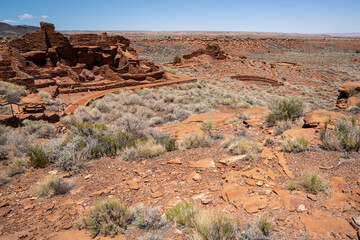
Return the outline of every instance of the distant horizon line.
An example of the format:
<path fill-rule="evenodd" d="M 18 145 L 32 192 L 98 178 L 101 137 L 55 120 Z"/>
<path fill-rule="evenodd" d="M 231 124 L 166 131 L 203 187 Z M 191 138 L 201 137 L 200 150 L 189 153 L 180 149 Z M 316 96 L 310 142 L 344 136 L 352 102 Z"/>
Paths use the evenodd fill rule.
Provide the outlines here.
<path fill-rule="evenodd" d="M 349 35 L 359 35 L 360 37 L 360 31 L 358 32 L 344 32 L 312 33 L 308 33 L 290 32 L 286 32 L 266 31 L 256 31 L 236 30 L 103 30 L 73 30 L 59 29 L 61 30 L 56 29 L 56 31 L 74 31 L 95 32 L 101 32 L 99 31 L 107 32 L 105 31 L 113 32 L 117 31 L 120 32 L 124 31 L 133 32 L 221 32 L 242 33 L 270 33 L 285 34 L 289 34 L 310 35 L 336 35 L 340 34 Z M 38 26 L 23 24 L 12 24 L 4 22 L 0 22 L 10 25 L 15 26 L 21 26 L 38 27 Z"/>
<path fill-rule="evenodd" d="M 67 31 L 71 31 L 98 32 L 102 31 L 104 32 L 108 31 L 109 32 L 113 32 L 117 31 L 120 32 L 126 32 L 124 31 L 131 32 L 221 32 L 242 33 L 274 33 L 293 34 L 299 34 L 316 35 L 337 34 L 359 34 L 360 36 L 360 32 L 342 32 L 322 33 L 306 33 L 288 32 L 284 32 L 264 31 L 250 31 L 230 30 L 63 30 L 65 29 L 57 30 L 56 28 L 56 31 L 63 31 L 63 32 Z"/>

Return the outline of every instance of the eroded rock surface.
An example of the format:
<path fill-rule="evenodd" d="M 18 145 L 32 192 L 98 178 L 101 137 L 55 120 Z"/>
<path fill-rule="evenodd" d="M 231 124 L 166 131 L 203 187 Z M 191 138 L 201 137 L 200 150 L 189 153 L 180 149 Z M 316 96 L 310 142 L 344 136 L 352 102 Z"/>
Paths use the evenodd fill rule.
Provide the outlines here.
<path fill-rule="evenodd" d="M 31 92 L 44 91 L 49 92 L 52 96 L 63 93 L 70 93 L 108 89 L 162 81 L 165 79 L 164 71 L 158 66 L 153 63 L 146 60 L 139 60 L 136 51 L 130 47 L 130 40 L 126 38 L 116 35 L 111 37 L 105 33 L 100 35 L 96 34 L 76 34 L 68 38 L 59 32 L 55 31 L 54 25 L 50 23 L 41 22 L 41 30 L 26 34 L 22 37 L 17 39 L 11 40 L 5 48 L 3 55 L 3 60 L 0 60 L 0 80 L 2 80 L 20 85 L 26 85 Z"/>

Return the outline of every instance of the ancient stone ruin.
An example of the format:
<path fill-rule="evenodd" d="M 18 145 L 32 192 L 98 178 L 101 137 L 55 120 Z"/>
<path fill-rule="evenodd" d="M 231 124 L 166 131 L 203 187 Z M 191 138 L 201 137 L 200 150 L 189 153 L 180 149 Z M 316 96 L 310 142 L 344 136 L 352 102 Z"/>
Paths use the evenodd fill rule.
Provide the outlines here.
<path fill-rule="evenodd" d="M 136 51 L 130 47 L 130 40 L 120 36 L 110 36 L 105 33 L 101 35 L 93 34 L 79 34 L 71 36 L 69 39 L 59 32 L 56 32 L 53 24 L 49 23 L 41 22 L 41 30 L 26 34 L 20 38 L 12 40 L 4 47 L 0 64 L 0 80 L 6 81 L 20 85 L 25 85 L 30 92 L 45 91 L 49 93 L 53 96 L 63 93 L 71 93 L 100 90 L 164 81 L 166 77 L 163 70 L 158 66 L 151 62 L 144 60 L 139 60 Z"/>
<path fill-rule="evenodd" d="M 193 63 L 205 63 L 206 61 L 211 62 L 221 60 L 231 59 L 231 57 L 222 50 L 221 49 L 219 45 L 207 45 L 205 49 L 199 49 L 195 51 L 190 54 L 185 55 L 181 57 L 177 56 L 174 59 L 172 63 L 174 65 L 181 65 Z"/>

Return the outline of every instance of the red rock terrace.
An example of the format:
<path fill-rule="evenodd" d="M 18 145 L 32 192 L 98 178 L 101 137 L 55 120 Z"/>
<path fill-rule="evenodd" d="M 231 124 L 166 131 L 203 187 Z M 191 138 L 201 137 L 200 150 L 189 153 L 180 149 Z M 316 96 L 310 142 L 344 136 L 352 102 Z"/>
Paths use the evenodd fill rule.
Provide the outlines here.
<path fill-rule="evenodd" d="M 26 86 L 30 92 L 45 91 L 49 93 L 53 96 L 63 93 L 72 93 L 88 91 L 95 91 L 151 83 L 161 82 L 167 80 L 164 72 L 160 67 L 146 60 L 139 60 L 136 51 L 130 47 L 130 40 L 121 36 L 108 36 L 105 32 L 101 35 L 93 34 L 79 34 L 71 36 L 69 39 L 62 34 L 55 31 L 54 25 L 50 23 L 41 22 L 41 30 L 26 34 L 20 38 L 10 41 L 2 54 L 3 59 L 0 62 L 0 80 Z"/>
<path fill-rule="evenodd" d="M 173 61 L 172 64 L 177 66 L 180 65 L 194 64 L 198 63 L 211 62 L 222 60 L 227 60 L 232 58 L 222 50 L 221 50 L 220 46 L 215 44 L 216 45 L 207 45 L 205 49 L 199 49 L 189 54 L 182 56 L 183 57 L 176 56 Z"/>

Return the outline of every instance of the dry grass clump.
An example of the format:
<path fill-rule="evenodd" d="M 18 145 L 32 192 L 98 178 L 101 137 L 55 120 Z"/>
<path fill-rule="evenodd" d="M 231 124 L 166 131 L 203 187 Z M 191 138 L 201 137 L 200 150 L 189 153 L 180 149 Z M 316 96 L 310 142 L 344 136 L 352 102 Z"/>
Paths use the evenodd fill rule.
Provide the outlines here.
<path fill-rule="evenodd" d="M 222 143 L 222 147 L 226 148 L 227 149 L 229 153 L 236 155 L 246 155 L 245 159 L 251 161 L 259 160 L 262 149 L 258 144 L 258 143 L 252 140 L 245 138 L 241 138 L 231 135 L 226 138 Z"/>
<path fill-rule="evenodd" d="M 163 239 L 162 235 L 157 233 L 147 232 L 146 234 L 138 238 L 138 240 L 161 240 Z"/>
<path fill-rule="evenodd" d="M 190 239 L 199 240 L 216 240 L 220 239 L 233 240 L 242 239 L 241 234 L 241 230 L 237 223 L 232 220 L 227 216 L 223 214 L 214 212 L 206 211 L 198 211 L 195 216 L 194 221 L 194 231 L 190 235 Z"/>
<path fill-rule="evenodd" d="M 51 138 L 55 136 L 55 128 L 49 123 L 41 120 L 39 121 L 34 121 L 26 119 L 26 120 L 23 121 L 24 126 L 23 129 L 27 135 L 33 135 L 39 138 Z"/>
<path fill-rule="evenodd" d="M 1 173 L 0 176 L 0 187 L 1 187 L 9 182 L 10 182 L 10 177 L 5 173 Z"/>
<path fill-rule="evenodd" d="M 21 86 L 6 82 L 2 81 L 0 81 L 0 94 L 4 95 L 8 103 L 16 103 L 20 101 L 21 96 L 25 96 L 27 94 L 25 86 Z"/>
<path fill-rule="evenodd" d="M 182 150 L 191 149 L 191 148 L 210 147 L 212 144 L 212 140 L 210 136 L 206 134 L 192 133 L 194 134 L 186 134 L 181 140 L 179 144 L 179 149 Z"/>
<path fill-rule="evenodd" d="M 150 138 L 145 142 L 142 140 L 138 140 L 135 144 L 135 146 L 128 147 L 123 150 L 123 159 L 126 160 L 132 160 L 146 158 L 152 158 L 158 156 L 162 154 L 167 151 L 163 145 L 157 143 L 154 139 Z"/>
<path fill-rule="evenodd" d="M 59 176 L 48 176 L 43 179 L 36 183 L 36 184 L 33 189 L 33 194 L 38 197 L 45 198 L 52 197 L 58 195 L 67 193 L 73 186 L 73 184 L 63 180 L 63 178 Z"/>
<path fill-rule="evenodd" d="M 5 148 L 2 146 L 0 146 L 0 160 L 3 160 L 8 158 L 9 153 L 6 148 Z"/>
<path fill-rule="evenodd" d="M 127 206 L 117 200 L 110 199 L 112 200 L 97 200 L 89 211 L 89 216 L 84 216 L 78 221 L 77 225 L 79 229 L 90 229 L 91 237 L 94 238 L 100 234 L 106 236 L 114 237 L 119 234 L 124 232 L 131 220 L 131 214 Z"/>
<path fill-rule="evenodd" d="M 16 159 L 16 158 L 12 160 L 12 165 L 9 166 L 5 171 L 0 174 L 0 187 L 10 182 L 11 178 L 16 175 L 23 173 L 26 170 L 22 167 L 27 164 L 26 163 L 24 160 Z"/>
<path fill-rule="evenodd" d="M 272 138 L 266 137 L 264 142 L 264 146 L 273 146 L 275 143 L 274 139 Z"/>
<path fill-rule="evenodd" d="M 67 128 L 69 128 L 74 125 L 75 125 L 80 122 L 81 122 L 81 118 L 79 116 L 75 115 L 69 115 L 62 117 L 60 120 L 60 122 L 64 124 Z"/>
<path fill-rule="evenodd" d="M 147 89 L 139 90 L 135 92 L 128 90 L 121 91 L 116 94 L 108 94 L 101 99 L 94 101 L 89 107 L 80 107 L 75 115 L 83 121 L 94 123 L 95 121 L 110 124 L 116 122 L 118 126 L 127 129 L 126 123 L 122 122 L 129 120 L 129 114 L 135 119 L 142 119 L 142 122 L 152 126 L 173 124 L 186 119 L 196 114 L 214 111 L 217 106 L 221 104 L 231 108 L 248 107 L 252 105 L 265 105 L 264 101 L 258 97 L 254 97 L 253 94 L 244 89 L 237 89 L 237 91 L 232 87 L 224 87 L 209 84 L 204 81 L 197 82 L 199 83 L 176 85 L 172 88 L 164 87 L 154 91 Z M 69 122 L 77 120 L 75 119 L 68 119 L 65 116 L 63 122 Z M 269 98 L 268 94 L 260 94 L 261 98 Z"/>
<path fill-rule="evenodd" d="M 166 223 L 165 218 L 164 220 L 160 214 L 159 209 L 157 208 L 148 207 L 143 205 L 140 205 L 136 207 L 131 209 L 131 218 L 132 224 L 140 229 L 150 230 L 154 230 L 159 229 L 165 225 Z"/>
<path fill-rule="evenodd" d="M 189 239 L 200 240 L 211 240 L 224 239 L 233 240 L 242 239 L 242 234 L 238 224 L 225 215 L 224 214 L 210 211 L 199 210 L 195 208 L 193 204 L 188 202 L 184 202 L 177 205 L 166 212 L 166 216 L 168 220 L 173 222 L 176 227 L 184 227 L 189 229 L 189 235 L 187 236 Z"/>
<path fill-rule="evenodd" d="M 6 143 L 10 151 L 17 157 L 21 157 L 23 156 L 34 148 L 34 136 L 32 135 L 28 135 L 23 132 L 19 130 L 17 130 L 9 129 L 9 130 L 6 134 Z"/>
<path fill-rule="evenodd" d="M 276 135 L 280 135 L 281 134 L 285 131 L 292 128 L 292 122 L 288 120 L 281 120 L 276 122 L 274 128 L 274 132 Z"/>
<path fill-rule="evenodd" d="M 33 148 L 34 136 L 32 135 L 28 135 L 25 131 L 21 131 L 21 129 L 15 129 L 1 125 L 0 126 L 0 159 L 4 159 L 8 157 L 10 152 L 11 152 L 17 157 L 21 157 L 24 155 Z"/>
<path fill-rule="evenodd" d="M 41 91 L 37 94 L 41 97 L 41 99 L 47 102 L 47 105 L 46 110 L 50 111 L 57 112 L 64 110 L 63 107 L 63 102 L 61 99 L 57 98 L 52 98 L 52 97 L 49 93 L 44 91 Z"/>
<path fill-rule="evenodd" d="M 176 149 L 175 143 L 177 139 L 173 139 L 170 137 L 170 133 L 166 132 L 162 130 L 156 129 L 151 128 L 149 131 L 149 135 L 159 144 L 163 145 L 165 147 L 166 151 L 172 151 Z"/>
<path fill-rule="evenodd" d="M 282 151 L 287 152 L 299 152 L 306 151 L 308 148 L 309 143 L 306 139 L 302 138 L 287 137 L 280 142 L 280 147 Z"/>
<path fill-rule="evenodd" d="M 327 129 L 328 123 L 325 123 L 325 129 L 321 133 L 321 137 L 322 145 L 325 149 L 339 151 L 345 150 L 346 151 L 360 151 L 360 128 L 355 118 L 342 117 L 335 122 L 335 129 L 331 131 Z"/>

